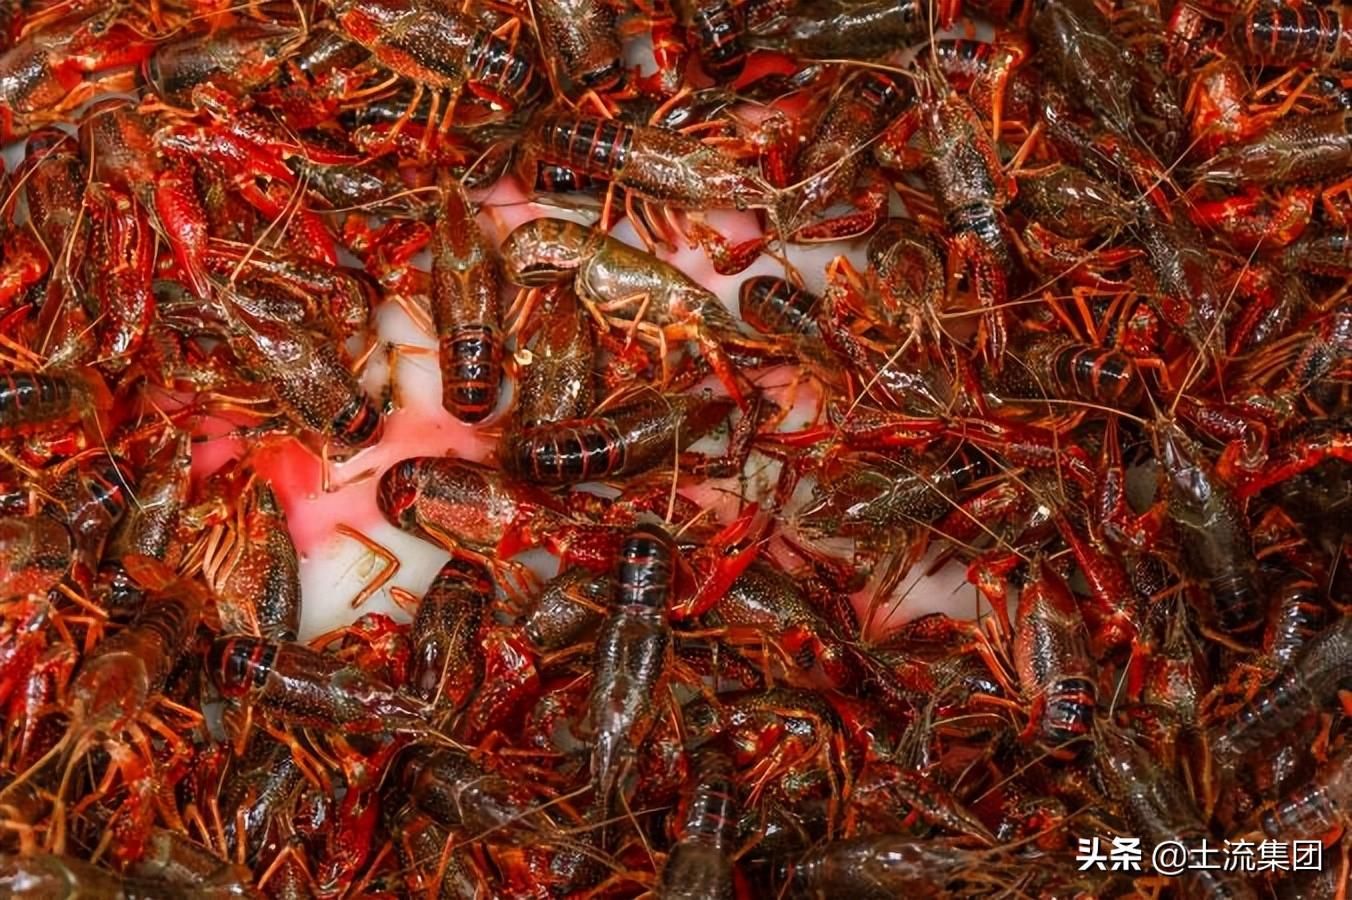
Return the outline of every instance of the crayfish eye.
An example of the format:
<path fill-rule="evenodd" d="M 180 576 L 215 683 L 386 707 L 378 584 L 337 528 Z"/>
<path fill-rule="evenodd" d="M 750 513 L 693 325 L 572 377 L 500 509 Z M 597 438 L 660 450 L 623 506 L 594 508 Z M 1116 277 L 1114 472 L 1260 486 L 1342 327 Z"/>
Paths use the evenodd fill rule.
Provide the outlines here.
<path fill-rule="evenodd" d="M 1208 480 L 1200 469 L 1194 465 L 1188 465 L 1173 471 L 1172 476 L 1174 487 L 1177 492 L 1194 501 L 1204 503 L 1210 498 L 1210 486 Z"/>
<path fill-rule="evenodd" d="M 714 710 L 710 705 L 697 703 L 687 707 L 684 713 L 687 724 L 695 731 L 702 732 L 713 728 L 716 724 Z"/>
<path fill-rule="evenodd" d="M 812 668 L 816 660 L 816 655 L 811 644 L 807 643 L 802 646 L 794 655 L 795 661 L 799 667 L 806 670 Z"/>

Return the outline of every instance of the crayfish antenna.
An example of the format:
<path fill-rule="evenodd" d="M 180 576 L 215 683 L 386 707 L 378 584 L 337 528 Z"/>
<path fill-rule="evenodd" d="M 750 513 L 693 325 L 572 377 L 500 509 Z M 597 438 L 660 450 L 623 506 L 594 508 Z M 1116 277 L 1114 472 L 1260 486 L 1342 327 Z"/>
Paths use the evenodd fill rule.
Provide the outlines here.
<path fill-rule="evenodd" d="M 67 760 L 53 803 L 53 818 L 47 842 L 49 852 L 65 853 L 66 820 L 67 812 L 65 800 L 73 773 L 76 765 L 94 742 L 92 732 L 86 731 L 75 744 Z M 63 738 L 34 766 L 42 764 L 55 753 L 62 751 L 75 733 L 74 722 Z M 17 779 L 10 786 L 18 783 Z M 76 721 L 80 718 L 77 714 Z"/>

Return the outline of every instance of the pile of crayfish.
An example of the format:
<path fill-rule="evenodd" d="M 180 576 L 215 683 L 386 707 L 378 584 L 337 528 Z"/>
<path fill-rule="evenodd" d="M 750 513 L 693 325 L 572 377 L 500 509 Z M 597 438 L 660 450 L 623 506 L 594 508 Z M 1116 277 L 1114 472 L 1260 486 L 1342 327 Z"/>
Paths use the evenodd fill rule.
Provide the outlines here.
<path fill-rule="evenodd" d="M 0 19 L 0 636 L 0 894 L 42 897 L 1071 897 L 1344 897 L 1352 845 L 1352 557 L 1352 12 L 1313 0 L 470 0 L 148 0 L 4 0 Z M 314 455 L 325 487 L 365 493 L 387 521 L 446 560 L 424 591 L 390 586 L 399 558 L 368 534 L 343 526 L 386 564 L 355 599 L 392 598 L 406 615 L 371 614 L 318 637 L 303 629 L 297 501 L 259 460 L 282 443 Z M 398 354 L 437 360 L 443 412 L 492 450 L 376 459 L 406 404 L 395 378 Z M 953 612 L 907 617 L 904 596 L 940 569 L 966 575 Z M 1322 849 L 1320 866 L 1234 864 L 1299 840 Z M 1160 872 L 1151 847 L 1212 848 L 1213 862 Z M 376 326 L 394 318 L 423 337 L 411 346 Z M 1094 865 L 1098 844 L 1142 853 Z"/>

